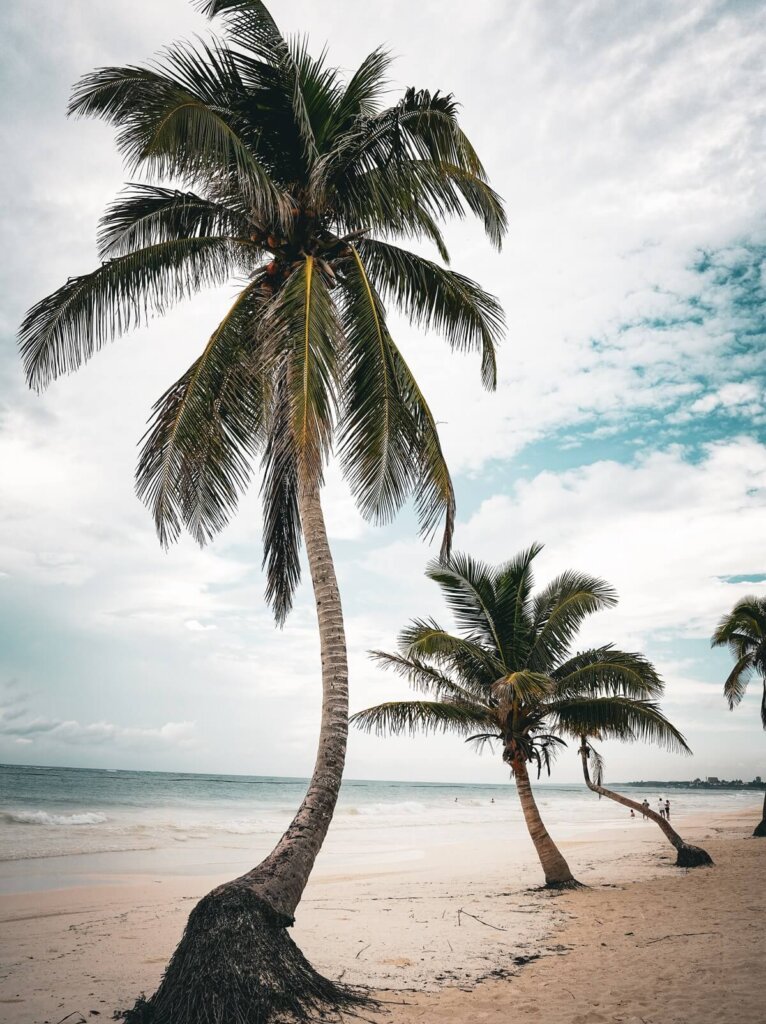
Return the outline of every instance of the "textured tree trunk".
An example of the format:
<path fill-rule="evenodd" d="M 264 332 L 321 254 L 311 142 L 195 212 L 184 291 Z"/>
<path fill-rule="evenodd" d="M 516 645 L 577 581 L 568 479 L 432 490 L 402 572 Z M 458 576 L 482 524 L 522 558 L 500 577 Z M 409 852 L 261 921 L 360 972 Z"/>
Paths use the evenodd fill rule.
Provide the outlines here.
<path fill-rule="evenodd" d="M 676 865 L 682 867 L 712 866 L 714 862 L 711 857 L 704 849 L 684 842 L 678 833 L 673 829 L 668 821 L 651 809 L 623 795 L 608 789 L 592 781 L 589 773 L 587 748 L 584 744 L 580 749 L 584 779 L 589 789 L 622 805 L 630 808 L 648 817 L 657 824 L 677 852 Z"/>
<path fill-rule="evenodd" d="M 766 790 L 764 793 L 764 802 L 763 806 L 762 819 L 758 826 L 757 825 L 752 835 L 755 837 L 766 837 Z"/>
<path fill-rule="evenodd" d="M 272 852 L 251 871 L 209 893 L 195 907 L 158 990 L 148 1001 L 142 998 L 124 1015 L 128 1024 L 266 1024 L 272 1020 L 324 1018 L 325 1013 L 369 1001 L 362 994 L 339 986 L 318 974 L 305 959 L 287 932 L 332 818 L 342 779 L 348 729 L 348 669 L 341 603 L 317 486 L 300 488 L 299 510 L 316 602 L 320 640 L 323 693 L 321 727 L 314 771 L 306 794 L 294 818 Z"/>
<path fill-rule="evenodd" d="M 238 879 L 237 883 L 246 885 L 275 910 L 291 919 L 299 902 L 331 821 L 341 784 L 345 760 L 348 730 L 348 674 L 346 644 L 340 596 L 317 487 L 313 486 L 299 491 L 299 510 L 315 597 L 320 639 L 323 696 L 320 734 L 314 770 L 306 795 L 292 822 L 272 852 L 255 868 Z"/>
<path fill-rule="evenodd" d="M 517 755 L 512 760 L 513 772 L 522 810 L 528 830 L 544 872 L 546 887 L 558 889 L 580 888 L 580 884 L 574 877 L 565 859 L 551 838 L 541 818 L 532 791 L 526 763 L 522 757 Z"/>

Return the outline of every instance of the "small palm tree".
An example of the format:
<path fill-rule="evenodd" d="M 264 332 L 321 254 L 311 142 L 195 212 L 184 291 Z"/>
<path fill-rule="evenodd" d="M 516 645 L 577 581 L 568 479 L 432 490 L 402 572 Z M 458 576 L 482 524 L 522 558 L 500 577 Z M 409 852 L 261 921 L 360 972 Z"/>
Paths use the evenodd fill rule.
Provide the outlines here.
<path fill-rule="evenodd" d="M 727 646 L 736 662 L 724 684 L 724 695 L 731 711 L 743 700 L 749 680 L 754 672 L 761 677 L 763 688 L 760 710 L 762 725 L 766 730 L 766 598 L 750 595 L 741 599 L 728 614 L 721 619 L 711 641 L 712 646 Z M 766 792 L 765 795 L 761 822 L 756 826 L 753 835 L 757 837 L 766 837 Z"/>
<path fill-rule="evenodd" d="M 629 798 L 625 795 L 606 788 L 603 784 L 605 765 L 603 758 L 591 743 L 592 738 L 600 738 L 598 733 L 590 736 L 583 734 L 580 738 L 581 742 L 579 752 L 581 758 L 584 780 L 589 789 L 616 802 L 648 817 L 657 824 L 677 852 L 676 866 L 687 868 L 712 865 L 713 861 L 709 854 L 702 848 L 686 843 L 665 818 L 658 814 L 649 807 Z M 663 737 L 668 748 L 687 753 L 691 751 L 681 733 L 667 720 L 657 720 L 655 738 L 658 734 Z M 627 728 L 625 734 L 618 738 L 631 742 L 638 738 L 631 726 Z M 594 766 L 592 778 L 589 763 Z"/>
<path fill-rule="evenodd" d="M 441 331 L 454 349 L 479 351 L 484 385 L 495 386 L 495 347 L 504 326 L 500 305 L 473 281 L 394 243 L 430 241 L 447 261 L 439 220 L 472 212 L 498 248 L 506 227 L 504 210 L 459 122 L 452 96 L 410 89 L 393 105 L 382 104 L 389 56 L 376 49 L 347 81 L 322 58 L 312 59 L 303 40 L 286 40 L 260 0 L 202 0 L 202 11 L 223 18 L 224 38 L 198 45 L 176 44 L 149 67 L 109 67 L 87 74 L 75 87 L 69 113 L 99 117 L 117 128 L 117 144 L 129 167 L 145 176 L 108 209 L 100 227 L 100 267 L 69 281 L 30 310 L 21 327 L 21 348 L 28 381 L 37 390 L 79 367 L 109 341 L 205 286 L 240 280 L 235 300 L 193 364 L 157 403 L 139 460 L 136 488 L 153 513 L 161 541 L 170 544 L 184 527 L 202 544 L 214 537 L 230 518 L 260 458 L 267 596 L 280 625 L 288 614 L 300 575 L 300 545 L 304 540 L 316 601 L 321 647 L 323 705 L 317 760 L 306 797 L 273 852 L 250 872 L 207 896 L 194 911 L 158 993 L 136 1011 L 158 1022 L 261 1022 L 273 1012 L 303 1015 L 339 997 L 339 990 L 312 972 L 286 934 L 332 817 L 343 773 L 348 727 L 348 668 L 341 603 L 319 496 L 330 453 L 336 453 L 363 515 L 387 522 L 411 495 L 426 536 L 444 524 L 442 552 L 449 552 L 455 512 L 454 492 L 431 410 L 387 326 L 386 300 L 418 325 Z"/>
<path fill-rule="evenodd" d="M 496 568 L 459 553 L 428 566 L 427 576 L 438 584 L 460 631 L 451 635 L 433 619 L 415 620 L 399 634 L 398 653 L 372 652 L 379 663 L 405 677 L 412 686 L 436 699 L 384 703 L 353 715 L 351 721 L 364 729 L 385 733 L 453 731 L 480 747 L 499 740 L 504 761 L 511 767 L 525 821 L 543 869 L 546 887 L 570 889 L 579 885 L 541 819 L 530 785 L 528 763 L 549 772 L 557 750 L 569 739 L 587 734 L 621 738 L 632 736 L 679 748 L 683 742 L 661 713 L 656 703 L 663 684 L 646 658 L 607 646 L 573 655 L 571 648 L 581 624 L 588 615 L 617 603 L 614 589 L 599 579 L 573 571 L 564 572 L 533 597 L 532 563 L 542 548 L 537 544 Z"/>

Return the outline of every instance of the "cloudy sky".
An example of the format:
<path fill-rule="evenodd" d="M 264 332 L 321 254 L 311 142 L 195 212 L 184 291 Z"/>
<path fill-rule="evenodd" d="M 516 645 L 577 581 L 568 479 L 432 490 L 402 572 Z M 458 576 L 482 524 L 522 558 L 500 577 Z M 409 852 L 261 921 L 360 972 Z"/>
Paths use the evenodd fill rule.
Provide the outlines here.
<path fill-rule="evenodd" d="M 511 232 L 500 256 L 471 223 L 449 229 L 454 264 L 500 296 L 509 317 L 496 395 L 482 393 L 476 360 L 449 355 L 441 342 L 398 322 L 396 333 L 434 408 L 458 490 L 457 548 L 499 562 L 536 539 L 547 544 L 537 569 L 540 582 L 569 566 L 601 575 L 617 586 L 620 606 L 590 621 L 582 643 L 613 641 L 650 654 L 667 681 L 666 709 L 696 750 L 693 761 L 632 747 L 607 749 L 610 779 L 751 776 L 766 769 L 756 683 L 741 709 L 730 715 L 720 693 L 729 658 L 708 648 L 717 618 L 745 593 L 764 593 L 766 573 L 765 257 L 766 6 L 756 0 L 581 0 L 390 1 L 364 12 L 350 0 L 282 0 L 277 13 L 284 30 L 308 32 L 315 52 L 328 41 L 333 62 L 350 69 L 381 42 L 397 54 L 391 95 L 410 85 L 452 91 L 461 102 L 464 122 L 508 207 Z M 58 382 L 40 398 L 25 391 L 14 337 L 25 308 L 69 277 L 94 267 L 96 219 L 125 179 L 107 126 L 64 118 L 69 88 L 79 75 L 100 64 L 141 62 L 172 40 L 208 30 L 186 0 L 68 0 L 67 4 L 11 0 L 2 11 L 4 251 L 0 319 L 0 759 L 6 762 L 299 775 L 309 773 L 319 718 L 318 646 L 308 585 L 284 631 L 276 631 L 262 600 L 258 493 L 248 496 L 235 523 L 205 551 L 185 540 L 165 555 L 132 488 L 136 450 L 151 404 L 197 355 L 232 292 L 208 293 L 104 351 L 78 375 Z M 391 528 L 369 527 L 359 518 L 341 482 L 331 472 L 325 504 L 348 622 L 354 710 L 407 691 L 368 662 L 367 649 L 387 646 L 410 615 L 443 615 L 437 592 L 421 575 L 429 555 L 406 512 Z M 347 774 L 359 778 L 501 781 L 507 772 L 488 755 L 479 758 L 454 738 L 380 740 L 352 735 Z M 572 751 L 557 764 L 555 779 L 576 781 L 578 761 Z"/>

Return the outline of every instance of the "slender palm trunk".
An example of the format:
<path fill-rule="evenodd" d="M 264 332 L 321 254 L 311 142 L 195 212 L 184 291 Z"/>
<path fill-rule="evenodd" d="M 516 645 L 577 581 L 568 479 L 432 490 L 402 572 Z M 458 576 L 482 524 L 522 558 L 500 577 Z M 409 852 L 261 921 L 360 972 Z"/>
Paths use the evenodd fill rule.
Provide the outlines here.
<path fill-rule="evenodd" d="M 584 743 L 580 750 L 584 779 L 589 789 L 622 805 L 630 808 L 648 817 L 657 824 L 677 852 L 676 866 L 686 867 L 709 866 L 714 863 L 709 854 L 701 848 L 685 843 L 678 833 L 672 828 L 669 822 L 651 809 L 623 795 L 608 789 L 592 781 L 589 773 L 587 748 Z"/>
<path fill-rule="evenodd" d="M 512 764 L 516 786 L 525 820 L 528 830 L 544 872 L 547 887 L 560 889 L 580 887 L 580 883 L 573 876 L 567 862 L 550 836 L 542 820 L 533 795 L 526 764 L 523 758 L 518 755 L 513 758 Z"/>
<path fill-rule="evenodd" d="M 259 865 L 238 878 L 218 887 L 200 901 L 190 915 L 187 926 L 156 993 L 148 1000 L 141 998 L 125 1016 L 126 1024 L 266 1024 L 274 1020 L 322 1019 L 328 1012 L 370 1001 L 366 997 L 325 979 L 310 966 L 287 932 L 329 826 L 341 785 L 348 729 L 348 668 L 340 597 L 325 528 L 318 487 L 300 488 L 299 509 L 315 596 L 320 636 L 323 693 L 321 726 L 315 768 L 306 794 L 291 824 L 272 851 Z"/>
<path fill-rule="evenodd" d="M 753 837 L 766 837 L 766 790 L 764 793 L 764 802 L 761 822 L 757 825 L 753 833 Z"/>
<path fill-rule="evenodd" d="M 314 771 L 306 794 L 292 822 L 271 853 L 256 868 L 237 879 L 238 883 L 246 885 L 275 910 L 291 919 L 302 895 L 332 818 L 343 776 L 348 730 L 348 674 L 346 646 L 341 601 L 317 485 L 299 489 L 299 510 L 315 597 L 320 640 L 323 697 L 320 733 Z"/>

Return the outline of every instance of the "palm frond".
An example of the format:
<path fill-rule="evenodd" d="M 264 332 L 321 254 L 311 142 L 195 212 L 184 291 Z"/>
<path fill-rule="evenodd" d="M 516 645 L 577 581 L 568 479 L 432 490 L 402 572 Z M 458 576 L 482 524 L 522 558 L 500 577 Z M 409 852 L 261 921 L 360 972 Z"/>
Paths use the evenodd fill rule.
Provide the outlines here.
<path fill-rule="evenodd" d="M 443 335 L 455 350 L 478 350 L 482 356 L 482 381 L 487 389 L 494 389 L 496 382 L 495 350 L 504 331 L 504 315 L 496 298 L 488 294 L 472 280 L 401 248 L 384 242 L 363 238 L 357 246 L 370 276 L 382 298 L 392 298 L 413 323 L 425 329 L 433 329 Z"/>
<path fill-rule="evenodd" d="M 486 694 L 489 686 L 504 674 L 505 669 L 501 660 L 491 649 L 472 639 L 451 634 L 444 630 L 432 619 L 422 620 L 416 619 L 401 630 L 398 639 L 399 648 L 405 655 L 431 659 L 436 663 L 450 668 L 473 692 Z"/>
<path fill-rule="evenodd" d="M 259 282 L 253 282 L 242 291 L 212 336 L 201 356 L 155 405 L 152 420 L 140 454 L 136 478 L 137 493 L 151 510 L 161 542 L 166 546 L 177 538 L 183 525 L 201 545 L 208 541 L 226 525 L 249 481 L 253 457 L 261 441 L 263 421 L 263 381 L 256 362 L 258 312 L 263 303 L 259 295 Z"/>
<path fill-rule="evenodd" d="M 329 452 L 337 410 L 340 376 L 341 327 L 325 280 L 314 256 L 307 256 L 293 271 L 276 296 L 271 316 L 272 321 L 281 321 L 289 347 L 287 383 L 291 417 L 291 436 L 300 472 L 319 482 L 324 462 Z"/>
<path fill-rule="evenodd" d="M 293 440 L 289 393 L 285 377 L 281 374 L 274 391 L 272 410 L 267 432 L 267 442 L 264 456 L 261 495 L 263 507 L 263 564 L 267 577 L 266 599 L 272 608 L 278 625 L 282 625 L 292 607 L 294 593 L 301 577 L 300 552 L 302 533 L 298 503 L 299 471 L 299 457 Z"/>
<path fill-rule="evenodd" d="M 351 77 L 339 97 L 335 112 L 335 129 L 340 132 L 348 130 L 356 119 L 374 117 L 378 112 L 379 97 L 386 84 L 386 76 L 392 59 L 388 50 L 379 46 L 365 58 Z"/>
<path fill-rule="evenodd" d="M 142 184 L 131 184 L 125 192 L 108 207 L 99 224 L 98 249 L 100 258 L 115 257 L 163 242 L 196 237 L 233 237 L 246 241 L 250 228 L 244 214 L 222 203 L 218 203 L 192 193 Z"/>
<path fill-rule="evenodd" d="M 68 279 L 66 284 L 31 308 L 22 323 L 19 335 L 25 373 L 31 387 L 41 391 L 53 380 L 76 369 L 109 341 L 148 321 L 150 316 L 164 313 L 171 305 L 204 287 L 224 283 L 247 263 L 243 258 L 243 246 L 225 237 L 200 237 L 166 241 L 108 261 L 91 273 Z"/>
<path fill-rule="evenodd" d="M 508 661 L 516 666 L 525 666 L 535 637 L 529 613 L 529 604 L 534 583 L 533 562 L 543 549 L 542 543 L 534 542 L 511 559 L 496 567 L 493 572 L 493 586 L 495 594 L 495 620 L 501 647 Z"/>
<path fill-rule="evenodd" d="M 574 571 L 567 571 L 555 579 L 536 596 L 532 602 L 531 613 L 536 637 L 529 655 L 529 666 L 538 670 L 549 669 L 568 654 L 572 642 L 584 619 L 597 611 L 614 606 L 617 602 L 617 595 L 613 588 L 601 579 Z"/>
<path fill-rule="evenodd" d="M 106 67 L 86 75 L 75 85 L 69 107 L 69 114 L 98 117 L 117 128 L 116 143 L 131 174 L 141 168 L 162 178 L 179 179 L 190 184 L 204 184 L 209 191 L 238 192 L 264 220 L 282 224 L 290 223 L 291 203 L 243 137 L 241 119 L 230 103 L 245 91 L 234 55 L 220 46 L 200 44 L 199 51 L 184 43 L 169 47 L 156 68 L 126 67 Z"/>
<path fill-rule="evenodd" d="M 460 735 L 466 735 L 478 728 L 491 728 L 494 723 L 491 714 L 477 708 L 475 704 L 465 704 L 455 701 L 400 701 L 381 704 L 356 713 L 349 718 L 350 723 L 367 732 L 374 732 L 378 735 L 390 734 L 397 735 L 408 732 L 412 735 L 419 733 L 454 732 Z"/>
<path fill-rule="evenodd" d="M 207 18 L 221 18 L 228 36 L 234 44 L 241 47 L 261 60 L 277 65 L 284 55 L 286 43 L 274 20 L 262 0 L 198 0 L 196 5 Z"/>
<path fill-rule="evenodd" d="M 457 622 L 470 636 L 495 652 L 502 659 L 502 646 L 495 617 L 495 594 L 493 584 L 493 575 L 491 567 L 463 553 L 455 552 L 447 559 L 430 562 L 425 574 L 440 586 L 444 597 Z"/>
<path fill-rule="evenodd" d="M 370 654 L 373 659 L 384 668 L 390 668 L 401 677 L 406 679 L 413 689 L 442 699 L 457 700 L 466 704 L 476 704 L 478 708 L 483 706 L 475 693 L 456 682 L 443 672 L 414 656 L 406 657 L 402 655 L 373 649 Z"/>
<path fill-rule="evenodd" d="M 495 682 L 491 688 L 492 695 L 498 702 L 508 705 L 518 701 L 533 707 L 539 704 L 551 695 L 551 681 L 549 676 L 522 669 L 508 674 Z"/>
<path fill-rule="evenodd" d="M 664 715 L 656 702 L 620 696 L 566 698 L 550 701 L 546 710 L 553 731 L 564 734 L 576 739 L 585 736 L 631 742 L 637 740 L 654 743 L 674 753 L 691 754 L 690 749 L 683 735 Z"/>
<path fill-rule="evenodd" d="M 658 699 L 664 691 L 664 683 L 652 664 L 641 654 L 621 651 L 610 645 L 604 646 L 579 653 L 556 668 L 551 674 L 555 683 L 554 696 L 620 695 L 639 699 Z"/>
<path fill-rule="evenodd" d="M 724 684 L 724 694 L 730 710 L 734 709 L 745 696 L 747 686 L 755 667 L 753 653 L 749 652 L 738 659 L 726 680 Z"/>
<path fill-rule="evenodd" d="M 339 440 L 341 462 L 362 514 L 379 522 L 388 522 L 410 494 L 414 494 L 422 533 L 427 536 L 433 533 L 442 517 L 445 521 L 442 552 L 448 551 L 454 525 L 455 503 L 451 478 L 444 459 L 434 419 L 416 382 L 388 331 L 381 301 L 367 275 L 365 267 L 353 245 L 344 282 L 347 294 L 343 317 L 343 330 L 347 341 L 346 402 Z"/>

